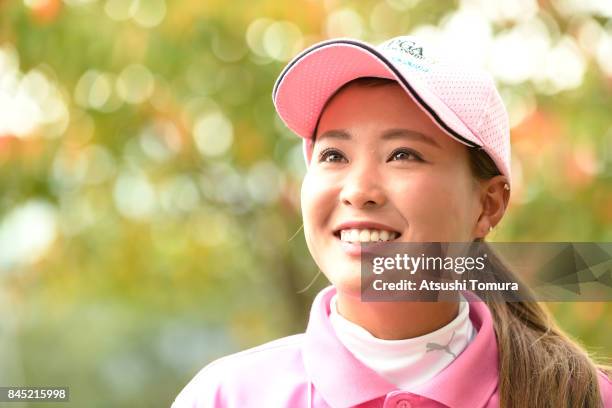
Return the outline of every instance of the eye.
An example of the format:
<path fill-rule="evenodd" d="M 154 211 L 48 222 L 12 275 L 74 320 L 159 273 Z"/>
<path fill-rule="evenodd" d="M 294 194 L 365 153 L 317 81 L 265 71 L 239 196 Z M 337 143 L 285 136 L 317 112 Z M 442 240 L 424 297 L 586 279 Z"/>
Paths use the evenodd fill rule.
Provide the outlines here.
<path fill-rule="evenodd" d="M 346 160 L 344 156 L 339 150 L 331 148 L 325 148 L 319 155 L 319 162 L 329 162 L 327 163 L 339 162 L 343 160 L 347 161 Z"/>
<path fill-rule="evenodd" d="M 390 160 L 388 161 L 404 160 L 415 161 L 413 160 L 419 161 L 423 161 L 419 154 L 414 151 L 410 149 L 405 148 L 401 148 L 394 151 L 393 152 L 390 156 Z"/>

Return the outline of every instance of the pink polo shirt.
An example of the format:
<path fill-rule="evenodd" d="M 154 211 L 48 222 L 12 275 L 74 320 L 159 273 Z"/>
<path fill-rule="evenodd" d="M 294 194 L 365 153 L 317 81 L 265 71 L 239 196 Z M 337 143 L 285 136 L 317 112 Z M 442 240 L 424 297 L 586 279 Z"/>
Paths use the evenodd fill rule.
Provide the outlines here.
<path fill-rule="evenodd" d="M 321 291 L 314 300 L 306 333 L 290 336 L 221 358 L 204 367 L 177 396 L 171 408 L 236 407 L 244 408 L 279 407 L 346 407 L 441 408 L 446 407 L 455 408 L 499 407 L 498 384 L 498 350 L 491 315 L 485 303 L 477 301 L 470 303 L 470 318 L 478 333 L 466 349 L 447 367 L 427 383 L 412 392 L 406 392 L 398 389 L 355 358 L 342 344 L 336 336 L 329 319 L 331 299 L 336 289 L 331 286 Z M 612 384 L 602 373 L 600 381 L 605 407 L 612 407 Z"/>

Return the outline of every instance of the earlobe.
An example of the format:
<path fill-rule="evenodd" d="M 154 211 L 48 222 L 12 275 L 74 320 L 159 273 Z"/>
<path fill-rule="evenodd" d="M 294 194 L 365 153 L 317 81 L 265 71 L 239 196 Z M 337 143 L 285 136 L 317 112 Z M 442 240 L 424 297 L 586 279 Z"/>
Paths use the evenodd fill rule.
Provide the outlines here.
<path fill-rule="evenodd" d="M 474 238 L 484 239 L 493 228 L 490 222 L 488 213 L 486 208 L 487 204 L 485 199 L 482 200 L 482 205 L 478 219 L 474 228 L 473 234 Z"/>
<path fill-rule="evenodd" d="M 476 231 L 475 236 L 477 238 L 483 239 L 492 231 L 493 227 L 489 222 L 489 218 L 483 215 L 479 221 L 476 227 Z"/>

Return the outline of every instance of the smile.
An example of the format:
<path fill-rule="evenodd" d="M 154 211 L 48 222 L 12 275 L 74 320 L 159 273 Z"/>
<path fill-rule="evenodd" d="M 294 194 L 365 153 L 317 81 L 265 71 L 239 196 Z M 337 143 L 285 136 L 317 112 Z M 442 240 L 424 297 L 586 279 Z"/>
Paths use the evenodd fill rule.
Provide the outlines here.
<path fill-rule="evenodd" d="M 344 242 L 355 243 L 382 242 L 386 242 L 394 240 L 400 237 L 400 232 L 378 229 L 360 229 L 352 228 L 350 229 L 343 229 L 335 232 L 334 235 L 342 241 Z"/>

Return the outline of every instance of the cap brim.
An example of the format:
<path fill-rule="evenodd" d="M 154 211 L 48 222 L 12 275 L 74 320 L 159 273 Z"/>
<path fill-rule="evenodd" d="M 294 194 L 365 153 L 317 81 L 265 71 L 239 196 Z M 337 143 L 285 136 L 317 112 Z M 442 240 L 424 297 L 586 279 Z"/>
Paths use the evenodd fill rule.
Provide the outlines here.
<path fill-rule="evenodd" d="M 309 48 L 293 59 L 282 72 L 276 82 L 273 91 L 273 102 L 279 115 L 288 128 L 305 139 L 311 139 L 322 109 L 327 101 L 342 85 L 356 78 L 370 76 L 393 79 L 397 81 L 427 115 L 447 134 L 463 144 L 474 147 L 484 145 L 453 111 L 432 92 L 412 73 L 401 69 L 370 45 L 353 40 L 340 39 L 323 42 Z"/>

